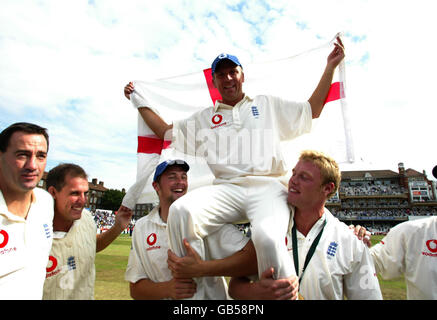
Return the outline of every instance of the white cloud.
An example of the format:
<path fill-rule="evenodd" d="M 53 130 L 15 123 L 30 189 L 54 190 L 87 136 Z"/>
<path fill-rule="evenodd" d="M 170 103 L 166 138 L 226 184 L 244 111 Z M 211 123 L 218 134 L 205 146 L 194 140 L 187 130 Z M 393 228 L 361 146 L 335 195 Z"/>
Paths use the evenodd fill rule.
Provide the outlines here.
<path fill-rule="evenodd" d="M 436 108 L 432 92 L 436 72 L 434 38 L 434 5 L 432 1 L 286 1 L 169 1 L 11 1 L 3 1 L 0 19 L 0 128 L 21 120 L 42 123 L 49 128 L 52 142 L 50 154 L 52 166 L 61 161 L 76 161 L 85 167 L 92 177 L 97 177 L 110 187 L 128 188 L 135 178 L 136 162 L 136 112 L 122 94 L 123 87 L 129 80 L 157 78 L 187 73 L 208 67 L 218 52 L 230 52 L 239 56 L 243 64 L 288 56 L 327 41 L 338 31 L 343 31 L 347 54 L 348 103 L 354 111 L 354 131 L 357 149 L 366 161 L 395 168 L 400 161 L 418 170 L 431 170 L 436 163 L 437 153 L 433 145 Z"/>

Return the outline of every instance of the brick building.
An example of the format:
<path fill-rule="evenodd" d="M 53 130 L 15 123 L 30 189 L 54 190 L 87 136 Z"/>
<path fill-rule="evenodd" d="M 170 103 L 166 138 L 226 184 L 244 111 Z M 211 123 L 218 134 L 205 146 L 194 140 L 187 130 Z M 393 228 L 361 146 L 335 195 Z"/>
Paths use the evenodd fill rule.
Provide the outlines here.
<path fill-rule="evenodd" d="M 404 164 L 398 163 L 398 172 L 386 170 L 342 171 L 342 178 L 339 193 L 328 202 L 327 207 L 338 218 L 348 224 L 363 225 L 377 233 L 385 233 L 393 226 L 401 222 L 420 217 L 432 215 L 437 215 L 436 182 L 428 180 L 425 172 L 421 173 L 413 169 L 405 169 Z"/>

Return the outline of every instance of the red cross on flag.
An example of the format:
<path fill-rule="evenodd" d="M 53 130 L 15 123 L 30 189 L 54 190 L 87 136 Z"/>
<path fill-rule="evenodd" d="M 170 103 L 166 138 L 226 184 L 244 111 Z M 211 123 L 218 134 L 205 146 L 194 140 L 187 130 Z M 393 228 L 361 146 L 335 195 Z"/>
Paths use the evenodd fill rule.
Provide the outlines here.
<path fill-rule="evenodd" d="M 320 46 L 289 57 L 264 62 L 248 63 L 241 61 L 245 77 L 243 88 L 244 93 L 251 97 L 262 94 L 271 95 L 294 101 L 307 101 L 316 87 L 326 66 L 326 60 L 338 35 L 330 41 Z M 312 132 L 283 143 L 283 153 L 290 170 L 294 165 L 302 149 L 311 149 L 322 151 L 331 156 L 339 163 L 350 163 L 355 162 L 348 107 L 346 103 L 345 63 L 343 59 L 337 69 L 321 115 L 318 119 L 313 119 Z M 219 93 L 212 83 L 211 69 L 207 68 L 193 73 L 150 81 L 134 81 L 135 90 L 131 95 L 131 101 L 135 108 L 145 106 L 150 107 L 168 123 L 180 119 L 185 119 L 195 112 L 214 105 L 215 101 L 221 98 Z M 157 197 L 151 185 L 152 177 L 157 164 L 168 158 L 184 158 L 191 166 L 189 173 L 190 189 L 210 183 L 214 179 L 206 163 L 197 159 L 194 163 L 189 156 L 178 153 L 171 148 L 171 137 L 163 141 L 156 137 L 138 113 L 138 144 L 137 181 L 129 190 L 123 202 L 125 206 L 133 208 L 136 203 L 151 203 L 157 201 Z"/>

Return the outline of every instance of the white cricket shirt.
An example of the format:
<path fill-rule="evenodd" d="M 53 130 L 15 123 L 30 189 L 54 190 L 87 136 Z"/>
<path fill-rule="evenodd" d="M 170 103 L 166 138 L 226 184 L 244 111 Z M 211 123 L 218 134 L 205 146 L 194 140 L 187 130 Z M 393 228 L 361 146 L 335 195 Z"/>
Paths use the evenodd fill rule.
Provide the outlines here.
<path fill-rule="evenodd" d="M 88 210 L 83 210 L 81 218 L 73 222 L 73 225 L 64 237 L 57 237 L 55 232 L 53 243 L 46 269 L 46 280 L 44 284 L 43 300 L 94 300 L 94 294 L 95 275 L 96 237 L 97 229 L 96 224 L 91 214 Z"/>
<path fill-rule="evenodd" d="M 392 228 L 384 238 L 376 245 L 370 249 L 372 257 L 375 263 L 376 271 L 385 279 L 392 279 L 404 275 L 407 289 L 407 299 L 437 300 L 437 216 L 425 218 L 401 223 Z"/>
<path fill-rule="evenodd" d="M 251 175 L 276 176 L 284 175 L 287 170 L 280 146 L 281 141 L 290 140 L 311 130 L 312 120 L 311 106 L 308 101 L 300 103 L 288 101 L 273 96 L 260 95 L 252 99 L 246 96 L 233 107 L 217 101 L 214 107 L 207 108 L 196 113 L 187 119 L 174 122 L 172 132 L 172 147 L 184 153 L 205 158 L 213 173 L 217 179 L 229 179 Z"/>
<path fill-rule="evenodd" d="M 39 188 L 33 188 L 33 200 L 26 219 L 19 217 L 8 211 L 2 192 L 0 190 L 0 300 L 37 300 L 42 299 L 45 276 L 45 271 L 52 242 L 52 226 L 54 205 L 52 196 L 44 190 Z"/>
<path fill-rule="evenodd" d="M 367 299 L 380 300 L 382 296 L 374 268 L 373 262 L 368 249 L 354 234 L 347 226 L 336 218 L 325 208 L 324 214 L 315 224 L 309 232 L 306 237 L 297 230 L 297 238 L 299 265 L 299 276 L 302 276 L 302 270 L 306 256 L 311 245 L 321 230 L 326 218 L 326 223 L 319 243 L 303 275 L 300 285 L 299 293 L 307 300 L 341 300 L 345 297 L 350 300 L 363 300 Z M 290 256 L 293 258 L 292 231 L 294 220 L 291 219 L 286 241 Z M 291 207 L 292 215 L 294 215 L 294 208 Z"/>
<path fill-rule="evenodd" d="M 172 276 L 167 264 L 169 244 L 166 230 L 167 224 L 161 220 L 157 206 L 146 216 L 137 221 L 133 233 L 132 242 L 132 246 L 125 275 L 125 280 L 134 283 L 142 279 L 148 279 L 155 282 L 162 282 L 171 280 Z M 208 237 L 205 241 L 207 255 L 212 259 L 221 259 L 231 255 L 245 246 L 250 239 L 245 236 L 233 225 L 224 225 L 220 230 Z M 204 277 L 206 281 L 202 282 L 205 286 L 205 296 L 198 298 L 206 300 L 228 299 L 227 286 L 224 277 Z"/>

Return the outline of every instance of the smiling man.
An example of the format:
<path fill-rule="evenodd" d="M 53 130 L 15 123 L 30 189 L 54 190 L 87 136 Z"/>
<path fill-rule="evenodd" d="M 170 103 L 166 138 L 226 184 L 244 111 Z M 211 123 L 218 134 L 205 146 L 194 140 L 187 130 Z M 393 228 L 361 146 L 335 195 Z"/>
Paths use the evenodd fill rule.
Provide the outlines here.
<path fill-rule="evenodd" d="M 243 99 L 244 95 L 243 89 L 244 77 L 244 73 L 241 65 L 237 58 L 233 56 L 229 55 L 221 55 L 214 61 L 212 65 L 213 73 L 213 81 L 214 85 L 221 94 L 223 103 L 228 105 L 233 106 Z"/>
<path fill-rule="evenodd" d="M 130 292 L 133 299 L 182 299 L 187 298 L 204 299 L 228 299 L 227 284 L 223 276 L 249 275 L 256 272 L 256 255 L 252 242 L 246 237 L 233 225 L 225 225 L 205 240 L 209 260 L 201 262 L 197 253 L 185 242 L 188 255 L 180 259 L 169 250 L 167 223 L 169 209 L 172 203 L 186 194 L 188 189 L 188 180 L 187 173 L 189 166 L 184 160 L 166 160 L 156 167 L 152 185 L 159 197 L 159 204 L 147 215 L 137 221 L 133 232 L 132 247 L 125 276 L 126 280 L 130 282 Z M 196 294 L 197 286 L 191 277 L 197 277 L 204 288 L 201 294 Z M 181 275 L 181 267 L 184 270 Z"/>
<path fill-rule="evenodd" d="M 53 228 L 54 234 L 53 244 L 47 266 L 43 300 L 90 300 L 94 298 L 95 269 L 95 254 L 107 247 L 127 226 L 131 222 L 132 210 L 121 206 L 116 215 L 115 224 L 108 230 L 101 234 L 97 234 L 97 228 L 94 220 L 90 212 L 84 208 L 87 202 L 88 186 L 87 174 L 80 166 L 73 164 L 60 164 L 49 171 L 47 178 L 47 189 L 55 201 L 54 210 Z"/>
<path fill-rule="evenodd" d="M 341 179 L 341 173 L 337 163 L 331 158 L 320 152 L 314 151 L 303 151 L 290 177 L 287 201 L 290 206 L 290 222 L 285 242 L 287 247 L 288 253 L 293 260 L 296 273 L 299 278 L 299 294 L 306 300 L 343 300 L 346 296 L 347 300 L 382 299 L 381 293 L 373 262 L 368 249 L 354 234 L 346 225 L 333 216 L 325 206 L 326 201 L 335 194 L 339 187 Z M 240 299 L 261 299 L 271 295 L 273 299 L 280 289 L 277 280 L 251 282 L 246 278 L 232 278 L 230 285 L 230 293 L 233 298 Z"/>
<path fill-rule="evenodd" d="M 198 188 L 173 203 L 170 209 L 168 223 L 170 247 L 179 257 L 186 254 L 184 239 L 188 240 L 192 247 L 205 259 L 204 238 L 216 232 L 223 224 L 249 220 L 251 224 L 252 240 L 256 248 L 259 275 L 269 268 L 274 267 L 274 278 L 288 278 L 294 275 L 294 270 L 283 241 L 283 236 L 286 232 L 289 213 L 286 201 L 286 188 L 278 178 L 286 174 L 286 164 L 282 154 L 281 142 L 293 139 L 311 131 L 312 119 L 320 116 L 329 92 L 335 70 L 345 56 L 342 40 L 338 37 L 335 46 L 327 58 L 327 63 L 317 86 L 307 101 L 288 101 L 279 97 L 261 94 L 250 97 L 244 93 L 243 87 L 245 76 L 242 65 L 236 56 L 224 53 L 217 56 L 211 67 L 212 82 L 221 95 L 221 100 L 216 100 L 215 105 L 199 111 L 187 118 L 168 124 L 155 112 L 145 96 L 137 107 L 140 114 L 149 128 L 161 139 L 171 132 L 171 147 L 181 152 L 196 156 L 203 156 L 215 177 L 213 185 Z M 133 84 L 129 83 L 124 90 L 125 96 L 129 99 L 134 90 Z M 197 286 L 200 294 L 202 287 Z"/>
<path fill-rule="evenodd" d="M 46 166 L 49 140 L 46 129 L 34 124 L 26 123 L 16 123 L 1 131 L 0 136 L 0 300 L 11 299 L 42 299 L 45 269 L 52 241 L 53 200 L 47 192 L 39 188 L 35 188 L 43 175 Z"/>

